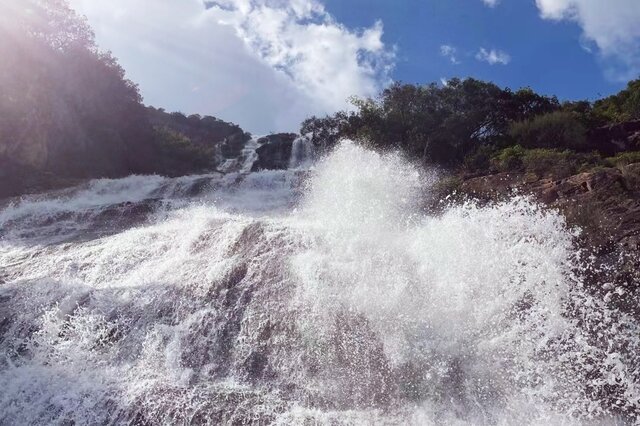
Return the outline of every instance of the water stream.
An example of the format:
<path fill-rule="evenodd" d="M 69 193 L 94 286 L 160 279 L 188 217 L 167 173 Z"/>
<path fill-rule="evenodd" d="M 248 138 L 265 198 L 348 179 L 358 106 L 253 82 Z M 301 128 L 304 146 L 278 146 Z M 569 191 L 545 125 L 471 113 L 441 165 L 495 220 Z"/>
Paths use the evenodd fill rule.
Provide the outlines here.
<path fill-rule="evenodd" d="M 562 216 L 523 198 L 482 207 L 473 203 L 451 206 L 436 217 L 423 210 L 423 201 L 437 178 L 392 154 L 381 155 L 344 141 L 334 152 L 312 166 L 300 146 L 294 146 L 291 170 L 248 173 L 246 166 L 237 172 L 170 179 L 156 176 L 93 181 L 81 187 L 13 201 L 0 209 L 0 424 L 478 424 L 621 424 L 633 422 L 640 408 L 639 329 L 633 321 L 584 289 L 584 274 L 589 262 L 575 243 L 576 231 L 568 228 Z"/>

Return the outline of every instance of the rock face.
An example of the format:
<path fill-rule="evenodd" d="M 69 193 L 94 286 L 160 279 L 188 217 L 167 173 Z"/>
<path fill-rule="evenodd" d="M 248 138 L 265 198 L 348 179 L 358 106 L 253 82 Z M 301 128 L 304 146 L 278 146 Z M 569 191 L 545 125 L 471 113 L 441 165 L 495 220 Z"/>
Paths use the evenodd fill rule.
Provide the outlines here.
<path fill-rule="evenodd" d="M 21 164 L 6 157 L 0 157 L 0 201 L 4 198 L 20 195 L 24 193 L 34 193 L 76 185 L 82 181 L 82 179 L 61 176 L 55 173 L 51 172 L 32 166 Z"/>
<path fill-rule="evenodd" d="M 200 172 L 202 168 L 194 159 L 213 158 L 219 163 L 226 159 L 239 157 L 251 136 L 236 125 L 212 117 L 188 116 L 178 113 L 168 113 L 160 109 L 138 106 L 138 116 L 129 117 L 132 122 L 109 127 L 108 123 L 97 129 L 90 126 L 91 119 L 71 121 L 72 114 L 68 113 L 61 130 L 54 130 L 32 126 L 24 138 L 18 141 L 7 141 L 0 136 L 0 199 L 74 185 L 86 179 L 123 177 L 132 174 L 156 174 L 177 176 Z M 171 132 L 191 149 L 198 153 L 186 158 L 164 152 L 158 146 L 158 135 L 153 129 L 163 129 Z"/>
<path fill-rule="evenodd" d="M 595 246 L 602 247 L 612 244 L 624 244 L 632 235 L 640 235 L 640 162 L 618 168 L 605 168 L 590 172 L 581 173 L 561 180 L 554 180 L 546 178 L 540 179 L 530 175 L 514 173 L 503 173 L 469 179 L 462 184 L 462 192 L 484 200 L 495 200 L 517 192 L 533 195 L 548 206 L 560 209 L 566 216 L 570 224 L 580 226 L 591 244 Z"/>
<path fill-rule="evenodd" d="M 258 139 L 259 146 L 256 150 L 258 157 L 253 166 L 252 171 L 267 170 L 283 170 L 288 168 L 291 156 L 293 143 L 297 136 L 296 134 L 288 133 L 282 133 L 278 134 L 274 134 Z"/>
<path fill-rule="evenodd" d="M 505 173 L 468 179 L 462 183 L 460 192 L 484 201 L 494 201 L 510 196 L 515 192 L 530 194 L 551 208 L 556 208 L 565 215 L 569 226 L 578 226 L 582 231 L 580 238 L 583 246 L 594 259 L 593 267 L 594 283 L 618 283 L 628 290 L 623 294 L 609 293 L 606 288 L 595 288 L 605 297 L 613 298 L 617 304 L 640 321 L 640 308 L 637 302 L 640 297 L 640 162 L 617 168 L 605 168 L 590 172 L 582 173 L 560 180 L 542 179 L 522 174 Z"/>

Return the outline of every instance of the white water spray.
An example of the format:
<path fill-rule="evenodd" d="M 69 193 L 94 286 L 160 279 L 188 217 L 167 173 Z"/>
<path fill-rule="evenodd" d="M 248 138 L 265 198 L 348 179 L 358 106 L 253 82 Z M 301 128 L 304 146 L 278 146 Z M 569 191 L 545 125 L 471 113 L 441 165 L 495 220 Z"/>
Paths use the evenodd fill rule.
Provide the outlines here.
<path fill-rule="evenodd" d="M 311 172 L 287 171 L 198 176 L 176 179 L 148 177 L 95 181 L 85 187 L 16 202 L 0 210 L 0 424 L 250 424 L 558 424 L 631 421 L 640 408 L 638 326 L 583 289 L 583 260 L 562 217 L 522 198 L 482 208 L 470 202 L 433 217 L 421 211 L 421 199 L 435 178 L 405 163 L 398 155 L 380 155 L 345 142 Z"/>

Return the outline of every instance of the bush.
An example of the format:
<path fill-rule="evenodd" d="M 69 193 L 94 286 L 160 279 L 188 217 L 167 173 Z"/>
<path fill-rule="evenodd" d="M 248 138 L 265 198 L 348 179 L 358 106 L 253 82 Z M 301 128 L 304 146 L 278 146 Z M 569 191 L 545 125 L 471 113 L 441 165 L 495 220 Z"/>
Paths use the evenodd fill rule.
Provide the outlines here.
<path fill-rule="evenodd" d="M 510 135 L 518 143 L 527 148 L 551 148 L 580 150 L 585 148 L 587 139 L 587 130 L 575 113 L 564 111 L 557 111 L 550 113 L 538 116 L 530 120 L 513 123 L 510 127 Z"/>
<path fill-rule="evenodd" d="M 520 171 L 524 169 L 523 161 L 522 161 L 526 150 L 518 144 L 514 146 L 508 147 L 500 151 L 491 159 L 492 165 L 500 171 Z"/>
<path fill-rule="evenodd" d="M 575 157 L 575 153 L 568 151 L 562 151 L 546 149 L 533 149 L 525 152 L 522 160 L 526 171 L 534 174 L 539 177 L 548 176 L 552 176 L 558 178 L 562 178 L 567 177 L 573 174 L 577 171 L 577 162 Z"/>
<path fill-rule="evenodd" d="M 594 168 L 603 164 L 601 157 L 596 153 L 578 153 L 567 150 L 562 151 L 551 149 L 525 149 L 517 144 L 517 146 L 505 148 L 492 158 L 492 165 L 501 171 L 517 171 L 531 173 L 535 174 L 539 178 L 546 176 L 556 178 L 564 178 L 576 173 Z"/>
<path fill-rule="evenodd" d="M 627 152 L 621 153 L 613 157 L 607 158 L 606 161 L 607 164 L 613 167 L 621 166 L 625 166 L 634 163 L 640 163 L 640 151 L 633 151 L 631 152 Z"/>
<path fill-rule="evenodd" d="M 486 171 L 490 169 L 491 165 L 491 157 L 495 150 L 490 146 L 482 145 L 477 149 L 473 152 L 464 157 L 464 166 L 466 170 L 473 171 Z"/>

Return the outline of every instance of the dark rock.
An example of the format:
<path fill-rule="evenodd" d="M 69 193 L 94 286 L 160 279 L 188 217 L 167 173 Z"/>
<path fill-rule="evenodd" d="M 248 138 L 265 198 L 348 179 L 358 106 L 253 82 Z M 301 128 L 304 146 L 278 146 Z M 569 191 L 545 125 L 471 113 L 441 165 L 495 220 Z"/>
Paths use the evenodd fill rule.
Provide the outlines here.
<path fill-rule="evenodd" d="M 207 191 L 211 187 L 212 179 L 208 177 L 204 177 L 196 180 L 185 189 L 184 194 L 189 197 L 195 197 L 201 195 Z"/>
<path fill-rule="evenodd" d="M 224 158 L 234 158 L 240 156 L 241 153 L 248 139 L 249 139 L 247 135 L 243 133 L 236 133 L 226 138 L 221 145 L 221 152 Z"/>
<path fill-rule="evenodd" d="M 126 202 L 112 205 L 102 210 L 99 214 L 92 218 L 93 223 L 92 228 L 99 229 L 109 229 L 116 230 L 143 224 L 147 219 L 162 203 L 162 199 L 148 199 L 136 203 Z"/>
<path fill-rule="evenodd" d="M 498 174 L 476 177 L 467 180 L 462 183 L 461 190 L 464 193 L 483 200 L 494 200 L 512 192 L 524 183 L 524 179 L 523 175 L 515 173 L 500 173 Z"/>
<path fill-rule="evenodd" d="M 258 139 L 260 145 L 257 149 L 258 159 L 253 166 L 252 171 L 267 170 L 283 170 L 288 168 L 291 156 L 293 142 L 298 135 L 287 133 L 269 135 L 269 136 Z"/>
<path fill-rule="evenodd" d="M 636 163 L 620 167 L 620 170 L 625 183 L 626 188 L 630 191 L 636 192 L 640 192 L 640 163 Z"/>

